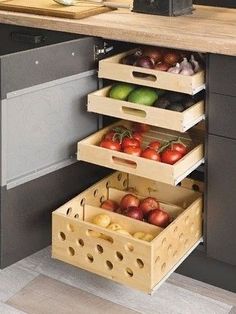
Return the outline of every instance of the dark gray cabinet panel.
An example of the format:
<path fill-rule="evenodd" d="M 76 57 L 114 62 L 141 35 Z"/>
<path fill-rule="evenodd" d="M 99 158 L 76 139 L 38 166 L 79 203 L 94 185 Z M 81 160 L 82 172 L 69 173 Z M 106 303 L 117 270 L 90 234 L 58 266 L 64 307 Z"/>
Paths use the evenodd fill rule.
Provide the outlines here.
<path fill-rule="evenodd" d="M 219 95 L 220 94 L 214 94 L 210 93 L 209 98 L 208 115 L 208 121 L 209 133 L 226 137 L 236 139 L 236 97 Z"/>
<path fill-rule="evenodd" d="M 218 55 L 216 54 L 211 54 L 209 58 L 209 83 L 210 81 L 209 88 L 210 92 L 212 92 L 225 95 L 236 96 L 236 57 Z"/>
<path fill-rule="evenodd" d="M 0 238 L 0 268 L 3 268 L 51 244 L 51 212 L 66 202 L 86 188 L 103 177 L 108 174 L 108 170 L 103 168 L 80 162 L 78 162 L 72 165 L 21 185 L 13 189 L 7 190 L 3 187 L 1 193 Z"/>
<path fill-rule="evenodd" d="M 236 4 L 235 0 L 193 0 L 194 4 L 203 5 L 212 6 L 216 6 L 232 8 L 236 8 Z"/>
<path fill-rule="evenodd" d="M 207 243 L 207 255 L 228 264 L 236 265 L 236 228 L 235 226 L 236 216 L 236 140 L 227 139 L 222 137 L 218 137 L 213 135 L 208 135 L 208 142 L 207 173 Z"/>

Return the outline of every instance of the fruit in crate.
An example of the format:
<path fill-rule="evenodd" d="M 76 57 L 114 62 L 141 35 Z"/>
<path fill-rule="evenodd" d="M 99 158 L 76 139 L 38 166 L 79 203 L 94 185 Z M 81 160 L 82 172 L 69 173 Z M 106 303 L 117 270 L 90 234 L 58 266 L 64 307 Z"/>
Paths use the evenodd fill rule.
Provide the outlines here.
<path fill-rule="evenodd" d="M 142 210 L 144 217 L 146 217 L 150 211 L 154 209 L 158 209 L 159 207 L 159 203 L 155 198 L 151 197 L 146 197 L 148 198 L 143 199 L 140 204 L 139 208 Z"/>
<path fill-rule="evenodd" d="M 127 194 L 121 199 L 120 203 L 120 207 L 124 213 L 129 207 L 139 207 L 140 201 L 135 195 L 131 194 Z"/>
<path fill-rule="evenodd" d="M 148 233 L 141 232 L 137 232 L 133 234 L 133 237 L 137 239 L 142 240 L 147 242 L 151 242 L 154 238 L 154 236 L 152 234 Z"/>
<path fill-rule="evenodd" d="M 125 212 L 125 215 L 131 218 L 135 219 L 140 220 L 142 221 L 144 216 L 143 217 L 143 212 L 141 208 L 139 207 L 134 206 L 130 206 L 130 208 L 129 206 Z"/>
<path fill-rule="evenodd" d="M 105 214 L 100 214 L 96 216 L 95 216 L 92 221 L 94 224 L 105 228 L 109 226 L 111 222 L 111 220 L 109 216 Z"/>
<path fill-rule="evenodd" d="M 120 142 L 116 140 L 102 139 L 102 141 L 100 143 L 100 147 L 116 151 L 121 151 L 121 144 Z"/>
<path fill-rule="evenodd" d="M 118 203 L 112 200 L 108 200 L 110 199 L 106 200 L 102 203 L 100 207 L 102 208 L 113 212 L 117 210 L 119 207 Z"/>
<path fill-rule="evenodd" d="M 148 106 L 152 106 L 157 100 L 158 98 L 158 94 L 156 90 L 152 88 L 146 87 L 141 87 L 134 90 L 130 93 L 128 97 L 128 101 L 132 103 L 135 103 Z"/>
<path fill-rule="evenodd" d="M 151 210 L 148 214 L 148 218 L 147 218 L 149 223 L 155 225 L 159 227 L 165 228 L 166 227 L 170 224 L 171 220 L 171 218 L 169 214 L 161 209 L 153 209 L 155 210 Z"/>
<path fill-rule="evenodd" d="M 151 242 L 154 238 L 155 237 L 151 234 L 147 233 L 143 238 L 142 240 L 149 242 Z"/>
<path fill-rule="evenodd" d="M 123 229 L 120 229 L 116 230 L 116 232 L 124 235 L 131 236 L 131 235 L 127 230 Z"/>
<path fill-rule="evenodd" d="M 127 83 L 118 83 L 120 84 L 115 84 L 111 89 L 109 93 L 109 97 L 115 99 L 122 100 L 126 100 L 131 92 L 135 89 L 135 85 Z"/>
<path fill-rule="evenodd" d="M 161 161 L 161 158 L 159 153 L 153 149 L 149 148 L 147 148 L 141 153 L 141 157 L 155 161 Z"/>

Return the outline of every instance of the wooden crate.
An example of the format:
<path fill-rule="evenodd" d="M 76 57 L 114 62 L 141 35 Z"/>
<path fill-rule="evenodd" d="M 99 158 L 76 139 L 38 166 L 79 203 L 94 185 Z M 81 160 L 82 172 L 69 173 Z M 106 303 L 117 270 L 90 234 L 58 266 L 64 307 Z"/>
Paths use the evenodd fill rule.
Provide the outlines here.
<path fill-rule="evenodd" d="M 180 187 L 173 187 L 165 184 L 131 175 L 116 172 L 86 190 L 54 212 L 52 218 L 52 257 L 97 274 L 133 288 L 150 293 L 167 278 L 193 249 L 199 242 L 202 236 L 202 195 L 197 192 Z M 102 201 L 109 198 L 119 201 L 128 191 L 136 194 L 141 198 L 152 196 L 160 200 L 161 206 L 175 218 L 169 226 L 164 229 L 98 208 Z M 151 242 L 147 242 L 91 224 L 92 217 L 101 213 L 105 213 L 110 216 L 112 222 L 118 223 L 132 234 L 138 231 L 151 233 L 155 238 Z"/>
<path fill-rule="evenodd" d="M 121 65 L 120 60 L 124 57 L 136 51 L 132 50 L 127 52 L 116 55 L 100 61 L 99 64 L 99 77 L 123 82 L 127 82 L 135 84 L 168 90 L 194 95 L 205 88 L 205 72 L 201 71 L 197 73 L 192 76 L 187 76 L 160 71 L 122 64 Z M 145 78 L 139 74 L 146 74 Z"/>
<path fill-rule="evenodd" d="M 199 135 L 196 129 L 192 129 L 186 133 L 182 133 L 153 127 L 150 131 L 146 133 L 143 144 L 146 145 L 153 140 L 157 140 L 164 142 L 180 137 L 183 142 L 192 148 L 183 158 L 173 165 L 163 163 L 154 161 L 139 157 L 129 155 L 122 152 L 113 151 L 98 146 L 103 137 L 109 130 L 118 125 L 123 125 L 127 127 L 131 126 L 130 121 L 120 121 L 109 126 L 78 142 L 77 157 L 80 160 L 117 170 L 166 183 L 173 185 L 176 185 L 186 177 L 204 161 L 204 151 L 202 142 L 203 140 Z"/>
<path fill-rule="evenodd" d="M 201 121 L 205 118 L 204 111 L 204 101 L 201 101 L 195 104 L 183 112 L 177 112 L 169 110 L 154 107 L 150 106 L 146 106 L 138 104 L 125 101 L 118 100 L 107 97 L 111 86 L 110 86 L 97 91 L 92 93 L 88 95 L 88 104 L 87 108 L 89 112 L 93 112 L 132 121 L 143 123 L 163 128 L 174 130 L 181 132 L 185 132 L 186 131 Z"/>

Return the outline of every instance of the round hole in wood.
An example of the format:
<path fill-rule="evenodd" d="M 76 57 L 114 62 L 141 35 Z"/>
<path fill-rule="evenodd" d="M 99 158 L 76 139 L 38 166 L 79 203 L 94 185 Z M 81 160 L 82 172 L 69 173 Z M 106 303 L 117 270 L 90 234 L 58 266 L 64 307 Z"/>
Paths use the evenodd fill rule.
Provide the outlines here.
<path fill-rule="evenodd" d="M 167 251 L 168 249 L 168 254 L 171 255 L 172 253 L 172 249 L 173 251 L 172 245 L 169 245 Z"/>
<path fill-rule="evenodd" d="M 88 261 L 91 263 L 93 263 L 94 259 L 92 255 L 93 254 L 88 253 L 87 256 Z"/>
<path fill-rule="evenodd" d="M 193 184 L 192 187 L 193 190 L 199 192 L 200 191 L 200 187 L 196 184 Z"/>
<path fill-rule="evenodd" d="M 120 172 L 117 177 L 118 181 L 121 181 L 122 175 Z"/>
<path fill-rule="evenodd" d="M 73 208 L 69 207 L 66 212 L 66 215 L 70 215 L 72 213 L 72 209 Z"/>
<path fill-rule="evenodd" d="M 156 263 L 160 261 L 160 256 L 157 256 L 155 260 L 155 264 Z"/>
<path fill-rule="evenodd" d="M 189 223 L 189 217 L 188 215 L 185 219 L 185 224 L 188 225 Z"/>
<path fill-rule="evenodd" d="M 86 202 L 86 200 L 87 199 L 83 198 L 80 203 L 81 206 L 84 206 Z"/>
<path fill-rule="evenodd" d="M 107 269 L 108 268 L 110 270 L 114 269 L 113 268 L 113 266 L 112 261 L 111 263 L 108 259 L 106 262 Z"/>
<path fill-rule="evenodd" d="M 161 271 L 164 272 L 166 268 L 166 263 L 163 263 L 161 267 Z"/>
<path fill-rule="evenodd" d="M 178 253 L 177 250 L 173 253 L 173 258 L 175 258 L 176 257 Z"/>
<path fill-rule="evenodd" d="M 79 219 L 79 214 L 75 214 L 74 217 L 75 219 Z"/>
<path fill-rule="evenodd" d="M 60 232 L 58 236 L 60 240 L 65 241 L 66 240 L 66 236 L 65 233 L 61 232 Z"/>
<path fill-rule="evenodd" d="M 179 240 L 182 242 L 184 240 L 184 236 L 182 232 L 179 236 Z"/>
<path fill-rule="evenodd" d="M 162 246 L 164 247 L 167 243 L 167 239 L 165 237 L 162 241 Z"/>
<path fill-rule="evenodd" d="M 123 182 L 123 186 L 125 189 L 128 185 L 128 180 L 126 178 Z"/>
<path fill-rule="evenodd" d="M 107 181 L 106 186 L 106 188 L 109 188 L 110 186 L 110 181 Z"/>
<path fill-rule="evenodd" d="M 125 250 L 131 252 L 135 251 L 134 250 L 134 246 L 130 243 L 127 243 L 125 246 Z"/>
<path fill-rule="evenodd" d="M 129 277 L 133 277 L 134 274 L 133 273 L 132 269 L 131 269 L 127 267 L 126 269 L 126 273 Z"/>
<path fill-rule="evenodd" d="M 67 230 L 70 232 L 74 232 L 74 228 L 72 224 L 67 224 Z"/>
<path fill-rule="evenodd" d="M 98 193 L 98 189 L 95 189 L 93 194 L 95 198 L 96 196 L 97 198 Z"/>
<path fill-rule="evenodd" d="M 105 200 L 106 199 L 104 195 L 103 194 L 100 198 L 100 203 L 103 203 Z"/>
<path fill-rule="evenodd" d="M 70 256 L 74 256 L 75 255 L 75 251 L 74 248 L 70 247 L 68 249 L 68 253 Z"/>
<path fill-rule="evenodd" d="M 77 244 L 82 247 L 84 246 L 84 242 L 83 239 L 78 239 Z"/>
<path fill-rule="evenodd" d="M 122 252 L 121 254 L 118 250 L 116 253 L 117 260 L 118 259 L 120 261 L 124 260 L 123 259 L 123 257 Z"/>
<path fill-rule="evenodd" d="M 100 254 L 104 253 L 102 252 L 104 251 L 102 246 L 98 244 L 96 248 L 97 248 L 97 252 Z"/>
<path fill-rule="evenodd" d="M 144 268 L 144 262 L 140 259 L 138 259 L 140 258 L 136 259 L 137 264 L 140 269 Z"/>

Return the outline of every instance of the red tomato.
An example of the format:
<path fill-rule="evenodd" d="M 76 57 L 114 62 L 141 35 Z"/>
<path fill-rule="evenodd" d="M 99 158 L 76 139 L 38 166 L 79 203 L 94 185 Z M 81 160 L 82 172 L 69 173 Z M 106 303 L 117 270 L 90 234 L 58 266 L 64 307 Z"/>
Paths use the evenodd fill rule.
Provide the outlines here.
<path fill-rule="evenodd" d="M 122 141 L 122 148 L 123 150 L 128 147 L 140 147 L 140 143 L 137 139 L 128 137 L 125 137 Z"/>
<path fill-rule="evenodd" d="M 187 152 L 187 148 L 184 144 L 180 143 L 175 143 L 171 144 L 171 149 L 179 152 L 183 155 L 186 155 Z"/>
<path fill-rule="evenodd" d="M 148 146 L 150 148 L 156 150 L 154 151 L 158 151 L 160 149 L 161 145 L 162 144 L 158 141 L 152 141 L 154 142 L 150 142 Z"/>
<path fill-rule="evenodd" d="M 134 131 L 140 132 L 143 133 L 149 131 L 150 127 L 149 125 L 142 123 L 134 123 L 133 126 Z"/>
<path fill-rule="evenodd" d="M 143 139 L 143 137 L 141 133 L 139 132 L 133 132 L 132 137 L 137 140 L 141 143 Z"/>
<path fill-rule="evenodd" d="M 121 151 L 121 144 L 119 142 L 107 139 L 103 139 L 100 144 L 100 147 L 106 148 L 108 149 L 117 151 Z"/>
<path fill-rule="evenodd" d="M 160 154 L 155 151 L 154 149 L 147 148 L 141 153 L 141 157 L 148 159 L 150 159 L 156 161 L 161 161 L 161 159 Z"/>
<path fill-rule="evenodd" d="M 128 154 L 136 156 L 140 156 L 142 152 L 142 149 L 139 147 L 133 147 L 129 146 L 129 147 L 124 148 L 123 152 Z"/>
<path fill-rule="evenodd" d="M 173 150 L 170 148 L 167 149 L 161 153 L 161 160 L 164 164 L 165 163 L 173 165 L 174 164 L 184 156 L 179 152 L 175 150 Z"/>
<path fill-rule="evenodd" d="M 105 133 L 104 139 L 110 140 L 114 140 L 113 139 L 116 133 L 115 131 L 112 131 L 108 132 L 106 135 Z"/>

